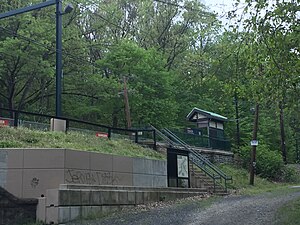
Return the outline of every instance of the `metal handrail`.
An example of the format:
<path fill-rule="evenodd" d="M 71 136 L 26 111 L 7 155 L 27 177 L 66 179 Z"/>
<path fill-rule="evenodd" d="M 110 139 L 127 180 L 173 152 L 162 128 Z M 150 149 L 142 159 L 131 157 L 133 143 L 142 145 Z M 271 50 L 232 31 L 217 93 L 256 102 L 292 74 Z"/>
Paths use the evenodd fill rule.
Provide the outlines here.
<path fill-rule="evenodd" d="M 24 111 L 0 107 L 0 111 L 1 110 L 13 113 L 13 118 L 11 118 L 13 121 L 13 125 L 14 127 L 18 127 L 19 115 L 22 114 L 33 116 L 37 116 L 47 118 L 52 118 L 64 120 L 66 121 L 66 131 L 68 131 L 69 127 L 69 123 L 72 122 L 88 125 L 94 126 L 100 128 L 107 129 L 108 133 L 108 137 L 110 140 L 112 132 L 113 131 L 121 131 L 126 132 L 135 133 L 135 143 L 139 144 L 138 143 L 138 132 L 142 131 L 143 132 L 153 132 L 153 136 L 154 148 L 156 148 L 156 144 L 155 131 L 154 129 L 148 129 L 144 128 L 140 129 L 130 128 L 129 129 L 123 128 L 111 127 L 106 125 L 98 124 L 87 121 L 80 120 L 72 118 L 70 118 L 59 116 L 55 116 L 44 114 L 37 113 Z"/>
<path fill-rule="evenodd" d="M 199 153 L 196 151 L 190 146 L 183 141 L 170 131 L 170 130 L 166 128 L 162 130 L 164 132 L 175 141 L 176 144 L 178 144 L 186 150 L 188 151 L 191 159 L 198 167 L 202 169 L 202 171 L 214 180 L 214 190 L 215 188 L 215 184 L 216 180 L 220 180 L 220 185 L 222 182 L 221 178 L 225 179 L 224 180 L 224 184 L 226 192 L 227 190 L 227 181 L 232 181 L 232 177 L 227 175 L 217 167 Z"/>

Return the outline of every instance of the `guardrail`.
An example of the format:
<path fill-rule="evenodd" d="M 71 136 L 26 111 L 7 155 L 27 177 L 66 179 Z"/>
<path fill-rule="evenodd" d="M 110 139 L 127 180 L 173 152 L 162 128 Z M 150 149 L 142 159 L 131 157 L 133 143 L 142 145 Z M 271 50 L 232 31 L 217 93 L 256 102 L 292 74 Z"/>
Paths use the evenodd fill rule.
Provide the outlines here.
<path fill-rule="evenodd" d="M 54 118 L 55 119 L 66 120 L 66 132 L 71 130 L 75 130 L 84 132 L 86 131 L 93 132 L 101 134 L 109 139 L 113 138 L 124 137 L 133 141 L 138 144 L 145 145 L 151 145 L 156 151 L 156 132 L 154 129 L 142 128 L 144 129 L 134 128 L 129 129 L 123 128 L 118 128 L 90 122 L 71 118 L 64 117 L 58 116 L 60 117 L 55 116 L 37 113 L 23 111 L 11 109 L 4 108 L 0 107 L 0 116 L 1 117 L 9 122 L 8 126 L 18 127 L 21 126 L 30 128 L 34 128 L 33 124 L 43 124 L 44 129 L 48 126 L 50 130 L 50 122 L 48 125 L 47 120 Z M 34 117 L 36 121 L 36 117 L 41 118 L 44 123 L 40 123 L 35 121 L 22 120 L 22 115 Z M 4 112 L 9 112 L 10 116 L 1 115 Z"/>
<path fill-rule="evenodd" d="M 165 128 L 162 133 L 169 139 L 174 148 L 177 144 L 177 147 L 182 148 L 189 152 L 189 155 L 192 162 L 196 165 L 208 176 L 213 179 L 214 185 L 214 190 L 215 192 L 216 184 L 218 184 L 224 187 L 225 191 L 227 191 L 227 184 L 230 180 L 232 183 L 232 177 L 225 174 L 225 173 L 195 150 L 194 149 L 179 138 L 173 133 L 170 130 Z"/>
<path fill-rule="evenodd" d="M 231 148 L 230 141 L 226 139 L 215 138 L 201 135 L 198 135 L 181 132 L 177 130 L 172 130 L 174 129 L 170 130 L 178 137 L 186 143 L 192 146 L 198 147 L 202 147 L 216 149 L 227 151 L 230 151 Z"/>

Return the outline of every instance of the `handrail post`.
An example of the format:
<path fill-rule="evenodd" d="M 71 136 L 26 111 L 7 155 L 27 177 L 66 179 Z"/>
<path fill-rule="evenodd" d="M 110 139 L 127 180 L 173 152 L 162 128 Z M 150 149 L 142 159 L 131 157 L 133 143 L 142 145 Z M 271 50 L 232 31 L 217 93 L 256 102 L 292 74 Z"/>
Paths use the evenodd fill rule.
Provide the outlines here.
<path fill-rule="evenodd" d="M 17 128 L 18 127 L 18 123 L 19 113 L 20 112 L 16 111 L 14 113 L 14 127 Z"/>
<path fill-rule="evenodd" d="M 156 132 L 154 128 L 153 133 L 153 139 L 154 143 L 153 148 L 155 150 L 157 150 L 157 146 L 156 143 L 157 145 L 156 140 Z"/>
<path fill-rule="evenodd" d="M 66 119 L 66 128 L 65 133 L 67 133 L 69 129 L 69 125 L 70 123 L 69 119 Z"/>
<path fill-rule="evenodd" d="M 216 184 L 215 175 L 213 175 L 214 187 L 214 193 L 216 190 Z"/>
<path fill-rule="evenodd" d="M 108 139 L 111 139 L 111 128 L 108 128 Z"/>
<path fill-rule="evenodd" d="M 138 130 L 136 130 L 135 133 L 135 143 L 138 143 Z"/>

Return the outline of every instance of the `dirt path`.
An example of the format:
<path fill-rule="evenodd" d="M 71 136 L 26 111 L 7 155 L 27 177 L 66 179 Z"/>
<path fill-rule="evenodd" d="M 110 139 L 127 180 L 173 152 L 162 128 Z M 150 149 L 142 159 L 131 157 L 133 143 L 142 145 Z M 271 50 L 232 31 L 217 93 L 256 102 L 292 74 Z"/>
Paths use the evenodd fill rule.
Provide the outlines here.
<path fill-rule="evenodd" d="M 168 205 L 164 207 L 151 209 L 144 211 L 138 210 L 136 211 L 119 213 L 110 217 L 92 221 L 83 221 L 70 224 L 75 225 L 154 225 L 233 225 L 271 225 L 275 223 L 275 218 L 274 216 L 277 209 L 285 203 L 297 198 L 300 198 L 300 188 L 295 188 L 294 191 L 286 193 L 268 193 L 257 196 L 230 196 L 218 199 L 212 204 L 208 206 L 202 205 L 205 203 L 200 201 L 189 202 L 178 204 Z"/>

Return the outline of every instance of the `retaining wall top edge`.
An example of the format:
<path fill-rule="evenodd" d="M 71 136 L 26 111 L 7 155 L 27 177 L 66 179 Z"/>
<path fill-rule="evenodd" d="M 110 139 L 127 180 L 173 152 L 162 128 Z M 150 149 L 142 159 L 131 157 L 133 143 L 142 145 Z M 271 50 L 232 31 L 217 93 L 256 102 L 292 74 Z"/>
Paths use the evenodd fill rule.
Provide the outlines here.
<path fill-rule="evenodd" d="M 117 156 L 130 158 L 135 159 L 145 159 L 155 161 L 162 161 L 164 162 L 168 160 L 164 159 L 153 159 L 145 157 L 128 156 L 122 155 L 113 154 L 98 152 L 99 151 L 87 150 L 74 149 L 66 148 L 43 148 L 38 147 L 34 148 L 0 148 L 0 152 L 2 149 L 3 151 L 20 150 L 41 150 L 39 151 L 48 150 L 60 150 L 65 151 L 63 150 L 75 151 L 91 153 L 96 153 L 113 156 Z"/>

